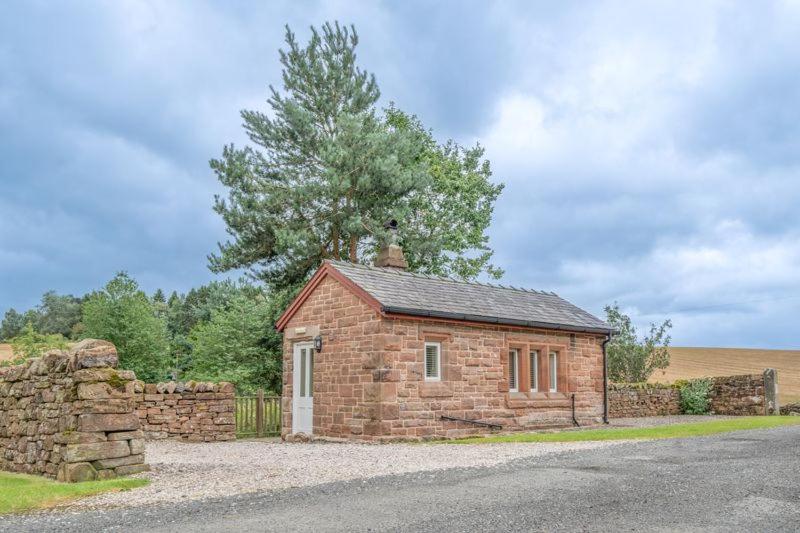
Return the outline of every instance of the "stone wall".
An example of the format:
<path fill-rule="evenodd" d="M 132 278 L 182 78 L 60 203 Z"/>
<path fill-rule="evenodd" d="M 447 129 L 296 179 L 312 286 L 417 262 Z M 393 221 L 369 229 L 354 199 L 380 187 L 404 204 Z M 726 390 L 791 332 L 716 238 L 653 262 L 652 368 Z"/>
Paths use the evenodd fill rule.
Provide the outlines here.
<path fill-rule="evenodd" d="M 766 410 L 765 385 L 763 373 L 754 375 L 742 375 L 711 378 L 712 386 L 709 393 L 710 407 L 710 412 L 714 414 L 739 416 L 768 414 Z"/>
<path fill-rule="evenodd" d="M 613 384 L 609 385 L 609 416 L 613 418 L 657 416 L 681 414 L 679 389 L 671 385 L 661 384 Z M 712 382 L 709 394 L 710 414 L 741 416 L 767 414 L 767 406 L 764 374 L 756 374 L 707 378 Z"/>
<path fill-rule="evenodd" d="M 608 390 L 609 412 L 609 417 L 616 418 L 675 415 L 681 413 L 679 390 L 669 385 L 651 384 L 615 384 L 611 383 Z"/>
<path fill-rule="evenodd" d="M 80 481 L 109 478 L 140 472 L 147 469 L 144 459 L 144 442 L 139 420 L 135 413 L 134 384 L 135 376 L 133 372 L 116 369 L 118 359 L 115 347 L 109 342 L 88 339 L 78 343 L 69 351 L 53 350 L 38 358 L 31 359 L 20 365 L 0 368 L 0 470 L 42 475 L 64 481 Z"/>
<path fill-rule="evenodd" d="M 153 384 L 144 384 L 139 381 L 136 385 L 136 411 L 147 439 L 152 440 L 171 438 L 194 442 L 209 441 L 226 441 L 235 439 L 235 392 L 233 384 L 224 382 L 218 383 L 199 383 L 190 381 Z"/>
<path fill-rule="evenodd" d="M 377 441 L 386 440 L 468 436 L 489 433 L 489 428 L 467 422 L 441 419 L 446 416 L 499 424 L 505 431 L 572 426 L 572 395 L 575 399 L 576 418 L 583 425 L 601 423 L 603 407 L 602 335 L 572 334 L 562 331 L 383 317 L 339 281 L 330 276 L 320 282 L 287 324 L 284 331 L 283 436 L 287 437 L 292 433 L 293 343 L 321 336 L 323 340 L 322 352 L 313 354 L 313 424 L 315 436 Z M 426 341 L 440 342 L 442 351 L 442 379 L 438 382 L 424 381 L 424 346 Z M 510 349 L 520 350 L 519 392 L 509 392 L 508 355 Z M 547 381 L 550 350 L 558 353 L 558 388 L 550 393 Z M 529 384 L 529 353 L 539 352 L 539 384 Z"/>
<path fill-rule="evenodd" d="M 791 403 L 780 407 L 780 415 L 800 415 L 800 401 L 795 403 Z"/>

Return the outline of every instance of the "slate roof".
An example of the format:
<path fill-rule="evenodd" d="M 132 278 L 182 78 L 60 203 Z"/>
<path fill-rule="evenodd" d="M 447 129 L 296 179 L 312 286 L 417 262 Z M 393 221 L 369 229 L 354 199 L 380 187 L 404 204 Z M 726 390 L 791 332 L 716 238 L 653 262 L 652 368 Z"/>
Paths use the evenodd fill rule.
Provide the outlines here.
<path fill-rule="evenodd" d="M 582 332 L 608 333 L 613 329 L 608 324 L 551 292 L 537 291 L 473 282 L 465 282 L 447 278 L 422 275 L 391 268 L 382 268 L 329 260 L 328 263 L 378 301 L 384 312 L 501 324 L 558 329 Z"/>

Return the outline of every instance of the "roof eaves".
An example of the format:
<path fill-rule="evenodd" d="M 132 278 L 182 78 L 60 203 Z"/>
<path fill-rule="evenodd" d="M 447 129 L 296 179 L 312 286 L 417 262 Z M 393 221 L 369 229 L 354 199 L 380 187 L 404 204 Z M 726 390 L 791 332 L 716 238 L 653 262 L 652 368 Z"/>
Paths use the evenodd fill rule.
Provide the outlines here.
<path fill-rule="evenodd" d="M 382 306 L 383 311 L 387 313 L 448 319 L 455 320 L 528 327 L 590 333 L 612 334 L 616 331 L 610 327 L 598 327 L 582 326 L 558 323 L 512 319 L 494 317 L 478 315 L 472 315 L 440 311 L 390 306 Z"/>

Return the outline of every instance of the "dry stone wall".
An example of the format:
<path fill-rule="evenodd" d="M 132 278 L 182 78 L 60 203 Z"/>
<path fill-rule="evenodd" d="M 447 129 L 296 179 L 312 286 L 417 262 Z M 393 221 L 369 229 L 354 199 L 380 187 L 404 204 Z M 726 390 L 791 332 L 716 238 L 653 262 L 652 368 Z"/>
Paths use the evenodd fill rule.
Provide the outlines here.
<path fill-rule="evenodd" d="M 680 390 L 672 385 L 660 384 L 612 384 L 609 385 L 609 416 L 613 418 L 657 416 L 681 414 L 680 401 Z M 729 376 L 708 378 L 712 384 L 709 393 L 710 414 L 740 416 L 769 414 L 767 406 L 767 379 L 764 374 Z M 774 370 L 771 379 L 774 380 Z"/>
<path fill-rule="evenodd" d="M 31 359 L 20 365 L 0 368 L 0 470 L 42 475 L 64 481 L 81 481 L 111 478 L 146 470 L 143 434 L 135 411 L 134 372 L 116 369 L 118 358 L 114 345 L 104 341 L 88 339 L 77 344 L 69 351 L 53 350 L 38 358 Z"/>
<path fill-rule="evenodd" d="M 147 439 L 154 440 L 171 438 L 194 442 L 211 441 L 227 441 L 235 439 L 235 392 L 233 384 L 225 382 L 217 383 L 171 382 L 155 384 L 136 383 L 136 411 Z"/>
<path fill-rule="evenodd" d="M 679 390 L 669 385 L 651 384 L 609 384 L 608 396 L 609 406 L 609 417 L 614 418 L 657 416 L 676 415 L 681 413 Z"/>

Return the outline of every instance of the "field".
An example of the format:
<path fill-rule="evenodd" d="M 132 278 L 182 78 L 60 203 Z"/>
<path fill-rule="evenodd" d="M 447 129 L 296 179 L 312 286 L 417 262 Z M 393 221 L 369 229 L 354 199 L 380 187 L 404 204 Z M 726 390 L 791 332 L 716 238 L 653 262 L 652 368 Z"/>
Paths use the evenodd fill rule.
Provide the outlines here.
<path fill-rule="evenodd" d="M 13 353 L 10 344 L 4 344 L 0 343 L 0 361 L 7 360 L 11 359 L 13 357 Z"/>
<path fill-rule="evenodd" d="M 663 371 L 659 370 L 655 372 L 649 381 L 654 382 L 671 382 L 677 379 L 760 373 L 766 368 L 773 368 L 777 369 L 779 398 L 781 404 L 800 401 L 800 350 L 782 350 L 676 347 L 670 347 L 670 366 Z"/>

